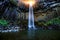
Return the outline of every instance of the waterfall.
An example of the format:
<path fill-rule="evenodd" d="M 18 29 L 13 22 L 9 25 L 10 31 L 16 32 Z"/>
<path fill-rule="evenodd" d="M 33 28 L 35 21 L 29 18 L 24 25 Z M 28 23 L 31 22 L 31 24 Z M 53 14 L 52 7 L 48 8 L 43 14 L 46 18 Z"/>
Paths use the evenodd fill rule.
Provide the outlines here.
<path fill-rule="evenodd" d="M 29 12 L 28 23 L 28 28 L 35 28 L 34 21 L 34 17 L 33 8 L 30 4 L 29 8 Z"/>

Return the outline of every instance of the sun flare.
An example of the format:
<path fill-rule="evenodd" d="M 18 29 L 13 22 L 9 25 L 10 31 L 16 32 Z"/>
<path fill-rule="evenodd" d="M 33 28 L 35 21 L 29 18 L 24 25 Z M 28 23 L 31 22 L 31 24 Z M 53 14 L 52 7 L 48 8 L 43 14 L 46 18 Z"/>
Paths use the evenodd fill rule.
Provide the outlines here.
<path fill-rule="evenodd" d="M 32 6 L 36 3 L 35 0 L 22 0 L 20 1 L 26 5 L 28 5 Z"/>

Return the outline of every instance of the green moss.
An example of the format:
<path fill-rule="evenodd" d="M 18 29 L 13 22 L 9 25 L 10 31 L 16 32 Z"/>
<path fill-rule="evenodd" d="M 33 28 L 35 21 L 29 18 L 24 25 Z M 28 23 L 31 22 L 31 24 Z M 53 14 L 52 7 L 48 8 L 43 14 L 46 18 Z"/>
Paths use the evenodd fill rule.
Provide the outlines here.
<path fill-rule="evenodd" d="M 55 24 L 57 25 L 58 24 L 59 26 L 60 22 L 60 19 L 59 18 L 55 18 L 51 20 L 50 20 L 44 24 L 48 26 L 49 24 L 53 24 L 51 25 Z"/>
<path fill-rule="evenodd" d="M 0 19 L 0 24 L 4 26 L 7 26 L 8 24 L 8 22 L 6 20 Z"/>

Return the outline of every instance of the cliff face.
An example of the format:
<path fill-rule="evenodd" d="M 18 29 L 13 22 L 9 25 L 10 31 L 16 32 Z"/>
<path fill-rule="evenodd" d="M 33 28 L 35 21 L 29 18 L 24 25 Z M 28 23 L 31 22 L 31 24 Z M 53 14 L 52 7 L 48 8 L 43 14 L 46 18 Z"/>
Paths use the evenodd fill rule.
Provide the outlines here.
<path fill-rule="evenodd" d="M 53 9 L 55 10 L 49 10 L 46 12 L 38 12 L 34 13 L 35 19 L 35 21 L 40 21 L 41 20 L 48 21 L 49 20 L 57 17 L 60 16 L 60 7 L 56 7 L 56 8 Z M 26 19 L 28 19 L 28 13 L 26 13 Z M 57 10 L 56 11 L 56 9 L 57 9 Z"/>
<path fill-rule="evenodd" d="M 3 16 L 7 18 L 8 17 L 8 18 L 13 18 L 16 17 L 16 18 L 28 19 L 28 12 L 24 12 L 29 9 L 28 8 L 24 8 L 25 7 L 20 5 L 20 6 L 17 6 L 18 5 L 18 1 L 16 0 L 15 2 L 14 0 L 10 0 L 10 3 L 9 0 L 8 0 L 6 2 L 4 1 L 2 3 L 0 3 L 0 9 L 1 9 L 0 11 L 0 17 Z M 40 21 L 41 20 L 47 21 L 58 16 L 60 16 L 60 7 L 50 8 L 51 10 L 49 10 L 50 5 L 52 6 L 54 4 L 54 2 L 51 2 L 50 5 L 48 5 L 49 3 L 46 3 L 47 4 L 47 6 L 44 3 L 41 3 L 41 5 L 39 4 L 39 6 L 38 9 L 36 9 L 37 11 L 34 11 L 35 21 Z M 21 11 L 18 13 L 17 8 Z M 43 5 L 44 7 L 42 8 L 39 7 Z M 42 11 L 46 11 L 46 12 L 42 12 Z M 49 6 L 48 8 L 47 6 Z M 41 12 L 40 10 L 42 10 Z M 46 6 L 46 8 L 45 7 Z M 2 9 L 4 9 L 2 10 Z M 46 9 L 44 10 L 44 9 Z M 35 12 L 37 12 L 35 13 Z M 44 5 L 43 5 L 44 4 Z M 35 9 L 34 9 L 35 10 Z M 39 10 L 38 9 L 39 9 Z M 48 9 L 48 10 L 47 9 Z M 47 10 L 47 11 L 46 10 Z M 39 12 L 38 11 L 39 11 Z M 11 16 L 11 17 L 10 16 Z M 14 17 L 13 16 L 14 16 Z"/>

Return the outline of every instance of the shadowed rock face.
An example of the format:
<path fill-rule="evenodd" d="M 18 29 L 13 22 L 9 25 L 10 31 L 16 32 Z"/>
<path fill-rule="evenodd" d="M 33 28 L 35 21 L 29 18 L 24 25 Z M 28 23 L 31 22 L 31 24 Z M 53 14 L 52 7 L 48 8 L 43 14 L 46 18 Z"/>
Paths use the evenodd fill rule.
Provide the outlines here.
<path fill-rule="evenodd" d="M 0 16 L 1 16 L 6 13 L 6 12 L 9 13 L 9 11 L 10 11 L 11 15 L 12 16 L 12 12 L 13 14 L 16 15 L 16 12 L 14 12 L 14 10 L 13 9 L 15 9 L 16 8 L 16 10 L 15 11 L 19 12 L 17 10 L 17 8 L 18 8 L 18 10 L 20 10 L 22 14 L 22 12 L 28 12 L 28 8 L 27 7 L 25 7 L 25 5 L 23 4 L 19 6 L 18 7 L 16 6 L 17 4 L 16 5 L 14 4 L 16 1 L 14 2 L 14 0 L 13 1 L 9 1 L 9 0 L 2 0 L 2 1 L 0 1 L 0 13 L 1 15 Z M 39 2 L 37 3 L 36 7 L 34 7 L 34 12 L 36 12 L 36 14 L 34 13 L 37 16 L 38 15 L 38 17 L 37 18 L 38 20 L 41 20 L 39 18 L 41 18 L 42 17 L 43 20 L 45 17 L 47 13 L 46 11 L 51 9 L 53 11 L 53 8 L 55 8 L 55 6 L 52 6 L 56 4 L 56 6 L 60 3 L 56 2 L 53 1 L 53 2 L 48 2 L 48 1 L 47 2 Z M 45 13 L 42 13 L 42 16 L 40 16 L 41 12 L 45 12 Z M 10 7 L 13 11 L 10 11 Z M 52 17 L 52 14 L 49 16 Z M 60 10 L 58 7 L 59 10 Z M 57 12 L 58 13 L 59 11 Z M 48 16 L 49 14 L 47 15 Z M 2 9 L 4 9 L 2 10 Z M 8 10 L 6 11 L 6 10 Z M 41 10 L 43 10 L 41 11 Z M 40 12 L 40 13 L 39 13 Z M 52 12 L 51 12 L 52 13 Z M 15 14 L 14 13 L 15 13 Z M 8 15 L 8 14 L 7 14 Z M 58 14 L 59 15 L 59 14 Z M 42 17 L 43 16 L 43 17 Z"/>
<path fill-rule="evenodd" d="M 19 9 L 20 10 L 25 10 L 23 11 L 22 12 L 26 11 L 25 12 L 29 11 L 28 10 L 28 8 L 23 4 L 18 4 L 18 2 L 13 0 L 8 1 L 10 0 L 6 0 L 1 3 L 3 4 L 0 3 L 1 6 L 2 4 L 1 8 L 4 7 L 5 8 L 7 4 L 10 8 L 11 7 L 20 6 L 18 7 Z M 59 2 L 55 1 L 55 2 L 52 0 L 50 3 L 49 0 L 47 2 L 43 1 L 44 2 L 39 1 L 41 2 L 38 1 L 35 5 L 34 7 L 34 11 L 35 11 L 47 9 L 49 9 L 50 6 L 55 7 L 51 5 L 55 5 L 54 4 Z M 56 5 L 58 5 L 57 3 Z M 3 7 L 3 5 L 4 5 L 4 6 Z"/>

